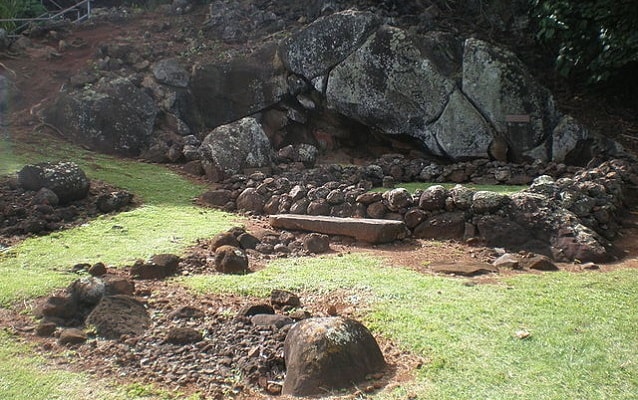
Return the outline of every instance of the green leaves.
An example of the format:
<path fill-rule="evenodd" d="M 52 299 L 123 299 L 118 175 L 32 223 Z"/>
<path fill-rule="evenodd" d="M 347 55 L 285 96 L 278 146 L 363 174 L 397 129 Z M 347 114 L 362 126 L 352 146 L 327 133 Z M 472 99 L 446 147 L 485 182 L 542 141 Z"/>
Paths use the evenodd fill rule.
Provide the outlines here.
<path fill-rule="evenodd" d="M 37 0 L 3 0 L 0 4 L 0 19 L 29 18 L 38 17 L 47 11 L 45 7 Z M 0 28 L 7 30 L 8 32 L 12 32 L 16 28 L 17 24 L 16 22 L 0 22 Z"/>
<path fill-rule="evenodd" d="M 561 75 L 568 76 L 583 72 L 590 83 L 605 82 L 617 76 L 625 66 L 638 62 L 638 32 L 635 28 L 635 23 L 638 19 L 638 2 L 632 1 L 598 0 L 561 0 L 557 1 L 547 0 L 533 0 L 531 9 L 532 17 L 537 21 L 537 31 L 536 36 L 538 40 L 553 47 L 556 52 L 556 68 Z"/>

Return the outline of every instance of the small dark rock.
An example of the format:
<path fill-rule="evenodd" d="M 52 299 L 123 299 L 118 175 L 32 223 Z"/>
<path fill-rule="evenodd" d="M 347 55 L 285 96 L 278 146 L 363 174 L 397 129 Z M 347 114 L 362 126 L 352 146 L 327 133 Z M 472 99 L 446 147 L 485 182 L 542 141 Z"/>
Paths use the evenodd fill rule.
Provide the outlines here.
<path fill-rule="evenodd" d="M 105 264 L 101 262 L 97 262 L 99 263 L 96 263 L 88 269 L 88 273 L 92 276 L 97 277 L 105 275 L 107 271 Z"/>
<path fill-rule="evenodd" d="M 138 259 L 131 268 L 131 276 L 140 279 L 163 279 L 169 276 L 173 275 L 177 272 L 180 260 L 178 256 L 171 254 L 161 254 L 157 255 L 154 255 L 148 263 Z"/>
<path fill-rule="evenodd" d="M 53 296 L 46 299 L 44 303 L 40 305 L 37 313 L 45 317 L 49 317 L 65 319 L 70 319 L 74 318 L 77 311 L 77 304 L 71 297 L 61 296 Z"/>
<path fill-rule="evenodd" d="M 184 171 L 192 175 L 196 176 L 200 176 L 204 175 L 204 170 L 200 160 L 192 160 L 183 165 Z M 191 155 L 185 151 L 184 154 L 187 158 L 191 158 Z M 202 196 L 202 200 L 208 202 L 203 195 Z M 221 206 L 215 204 L 209 203 L 215 206 Z"/>
<path fill-rule="evenodd" d="M 101 279 L 92 276 L 79 279 L 73 282 L 67 289 L 68 292 L 76 303 L 80 303 L 88 305 L 94 305 L 98 303 L 105 294 L 105 284 Z"/>
<path fill-rule="evenodd" d="M 216 270 L 223 273 L 244 273 L 248 272 L 248 259 L 244 251 L 241 248 L 225 245 L 218 248 L 215 252 L 214 262 Z"/>
<path fill-rule="evenodd" d="M 71 345 L 81 344 L 87 341 L 87 336 L 85 332 L 79 329 L 75 328 L 69 328 L 61 331 L 60 335 L 58 340 L 59 344 L 67 346 Z"/>
<path fill-rule="evenodd" d="M 272 244 L 264 243 L 259 243 L 254 249 L 260 253 L 267 254 L 272 254 L 274 251 L 274 247 Z"/>
<path fill-rule="evenodd" d="M 405 209 L 412 206 L 413 200 L 412 196 L 406 189 L 402 188 L 398 188 L 386 192 L 382 195 L 387 204 L 389 210 L 396 212 L 402 209 Z"/>
<path fill-rule="evenodd" d="M 296 309 L 289 313 L 288 316 L 293 319 L 293 320 L 298 321 L 309 318 L 311 317 L 311 313 L 306 310 L 300 309 Z"/>
<path fill-rule="evenodd" d="M 382 201 L 383 197 L 382 193 L 374 192 L 367 192 L 360 195 L 356 198 L 356 202 L 361 203 L 365 205 L 368 205 L 373 203 Z"/>
<path fill-rule="evenodd" d="M 442 186 L 438 185 L 434 185 L 429 187 L 424 191 L 419 199 L 419 208 L 426 211 L 431 211 L 443 209 L 445 206 L 445 200 L 447 196 L 447 190 Z"/>
<path fill-rule="evenodd" d="M 312 215 L 330 215 L 331 207 L 327 200 L 321 198 L 311 201 L 307 206 L 305 214 Z"/>
<path fill-rule="evenodd" d="M 248 317 L 260 314 L 275 314 L 273 307 L 267 304 L 256 304 L 250 305 L 244 307 L 238 312 L 237 316 Z"/>
<path fill-rule="evenodd" d="M 234 226 L 234 227 L 229 228 L 227 232 L 231 234 L 236 238 L 237 238 L 242 234 L 246 233 L 246 231 L 244 227 L 238 226 Z"/>
<path fill-rule="evenodd" d="M 224 189 L 219 189 L 215 190 L 212 190 L 204 193 L 200 196 L 203 202 L 212 206 L 219 207 L 223 207 L 227 203 L 232 200 L 232 191 Z"/>
<path fill-rule="evenodd" d="M 434 215 L 428 218 L 414 228 L 413 235 L 414 237 L 419 238 L 443 240 L 460 240 L 463 238 L 465 231 L 465 215 L 461 212 L 446 212 L 446 213 Z"/>
<path fill-rule="evenodd" d="M 260 242 L 258 238 L 249 233 L 243 233 L 237 237 L 237 239 L 241 248 L 245 250 L 251 249 L 255 249 L 256 247 L 259 243 Z"/>
<path fill-rule="evenodd" d="M 308 251 L 312 253 L 323 253 L 329 251 L 330 247 L 330 240 L 328 236 L 323 234 L 315 233 L 309 233 L 304 239 L 304 248 Z"/>
<path fill-rule="evenodd" d="M 427 217 L 427 213 L 419 208 L 412 208 L 405 213 L 404 217 L 404 221 L 406 225 L 409 229 L 413 229 L 424 221 Z"/>
<path fill-rule="evenodd" d="M 55 331 L 57 327 L 57 326 L 54 322 L 46 321 L 41 321 L 36 328 L 35 332 L 37 336 L 42 337 L 51 337 Z"/>
<path fill-rule="evenodd" d="M 132 202 L 133 196 L 131 193 L 124 191 L 119 191 L 101 195 L 96 199 L 96 205 L 99 210 L 104 213 L 108 213 L 120 210 Z"/>
<path fill-rule="evenodd" d="M 219 247 L 224 246 L 240 247 L 240 243 L 237 238 L 233 233 L 229 232 L 223 232 L 218 234 L 211 238 L 209 242 L 210 250 L 213 251 L 217 250 Z"/>
<path fill-rule="evenodd" d="M 170 313 L 168 316 L 169 319 L 198 319 L 204 317 L 204 312 L 197 308 L 190 306 L 184 306 Z"/>
<path fill-rule="evenodd" d="M 111 276 L 107 275 L 102 277 L 102 278 L 105 283 L 105 293 L 107 296 L 120 294 L 123 295 L 132 295 L 135 290 L 135 286 L 134 282 L 128 279 L 116 276 Z"/>
<path fill-rule="evenodd" d="M 261 213 L 263 209 L 266 202 L 265 198 L 260 194 L 253 188 L 247 188 L 239 195 L 236 201 L 237 209 L 247 211 L 252 211 L 256 213 Z"/>
<path fill-rule="evenodd" d="M 289 317 L 277 314 L 256 314 L 251 317 L 251 323 L 256 326 L 274 326 L 279 329 L 286 325 L 294 324 L 294 321 Z"/>
<path fill-rule="evenodd" d="M 370 218 L 377 219 L 382 219 L 385 215 L 387 213 L 387 209 L 381 200 L 380 201 L 369 204 L 366 210 L 367 213 Z"/>
<path fill-rule="evenodd" d="M 510 253 L 505 253 L 492 262 L 492 265 L 498 268 L 513 269 L 520 269 L 520 257 L 514 254 Z"/>
<path fill-rule="evenodd" d="M 55 207 L 59 204 L 59 199 L 57 195 L 52 190 L 43 187 L 37 192 L 32 201 L 33 204 L 47 205 Z"/>
<path fill-rule="evenodd" d="M 298 296 L 291 292 L 283 290 L 278 290 L 276 289 L 271 292 L 270 300 L 272 305 L 276 307 L 290 306 L 293 307 L 301 307 L 301 302 Z"/>
<path fill-rule="evenodd" d="M 201 341 L 203 337 L 201 333 L 193 328 L 181 327 L 174 327 L 169 329 L 166 341 L 169 343 L 177 345 L 183 345 L 191 343 L 195 343 Z"/>
<path fill-rule="evenodd" d="M 74 273 L 78 273 L 83 272 L 89 269 L 90 268 L 90 264 L 86 263 L 78 263 L 73 266 L 71 270 Z"/>
<path fill-rule="evenodd" d="M 169 271 L 176 272 L 178 267 L 181 260 L 179 256 L 172 254 L 158 254 L 154 255 L 150 258 L 150 262 L 156 265 Z"/>
<path fill-rule="evenodd" d="M 145 332 L 151 324 L 151 320 L 146 309 L 142 303 L 133 297 L 124 295 L 116 295 L 112 296 L 105 296 L 92 311 L 88 316 L 85 323 L 94 327 L 98 335 L 107 339 L 118 339 L 123 335 L 129 335 L 134 336 L 139 335 Z"/>
<path fill-rule="evenodd" d="M 556 271 L 560 269 L 556 265 L 552 260 L 545 256 L 538 255 L 530 258 L 523 259 L 521 263 L 524 268 L 535 270 L 544 271 Z"/>
<path fill-rule="evenodd" d="M 290 213 L 293 214 L 297 214 L 301 215 L 306 214 L 307 211 L 310 204 L 309 200 L 305 198 L 296 201 L 291 205 L 290 209 Z"/>

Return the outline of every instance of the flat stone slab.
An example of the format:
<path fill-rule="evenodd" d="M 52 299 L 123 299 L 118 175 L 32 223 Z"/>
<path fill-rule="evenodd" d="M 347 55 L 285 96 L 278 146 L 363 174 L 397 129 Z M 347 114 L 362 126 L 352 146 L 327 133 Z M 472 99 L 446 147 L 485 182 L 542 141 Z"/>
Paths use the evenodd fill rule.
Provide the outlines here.
<path fill-rule="evenodd" d="M 407 235 L 407 229 L 403 221 L 375 219 L 353 218 L 346 218 L 323 216 L 316 216 L 285 214 L 271 215 L 269 220 L 272 227 L 281 229 L 298 230 L 321 233 L 331 235 L 339 235 L 352 237 L 358 240 L 370 243 L 385 243 L 405 238 Z"/>
<path fill-rule="evenodd" d="M 431 270 L 437 273 L 450 274 L 464 276 L 473 276 L 491 273 L 497 273 L 499 269 L 489 264 L 477 262 L 478 263 L 438 263 L 429 265 Z"/>

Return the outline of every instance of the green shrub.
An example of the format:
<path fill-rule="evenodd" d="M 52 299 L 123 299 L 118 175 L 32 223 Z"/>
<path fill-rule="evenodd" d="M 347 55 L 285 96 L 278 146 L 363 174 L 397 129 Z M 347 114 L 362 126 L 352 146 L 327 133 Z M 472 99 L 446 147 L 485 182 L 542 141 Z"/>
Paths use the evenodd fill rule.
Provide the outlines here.
<path fill-rule="evenodd" d="M 0 4 L 0 19 L 29 18 L 34 18 L 41 15 L 47 11 L 45 7 L 37 0 L 3 0 Z M 14 22 L 0 22 L 0 28 L 2 28 L 11 33 L 16 28 L 17 24 Z"/>
<path fill-rule="evenodd" d="M 589 83 L 605 82 L 624 74 L 630 74 L 638 65 L 638 30 L 635 25 L 638 20 L 638 2 L 634 0 L 532 0 L 532 16 L 537 24 L 537 37 L 540 41 L 553 47 L 556 52 L 556 68 L 561 75 L 568 77 L 582 73 Z"/>

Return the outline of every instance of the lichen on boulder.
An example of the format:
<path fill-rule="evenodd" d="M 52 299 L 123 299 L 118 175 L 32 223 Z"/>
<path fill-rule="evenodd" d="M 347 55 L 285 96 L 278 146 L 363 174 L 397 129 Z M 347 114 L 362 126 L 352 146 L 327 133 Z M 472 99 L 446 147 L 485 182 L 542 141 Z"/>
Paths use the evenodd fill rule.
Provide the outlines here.
<path fill-rule="evenodd" d="M 339 317 L 327 317 L 305 319 L 295 324 L 287 335 L 284 346 L 284 355 L 287 368 L 287 372 L 282 391 L 283 395 L 304 396 L 321 394 L 328 390 L 345 388 L 363 380 L 368 374 L 380 372 L 385 366 L 385 361 L 377 343 L 368 329 L 358 321 Z"/>
<path fill-rule="evenodd" d="M 88 194 L 90 186 L 90 182 L 83 170 L 76 164 L 72 162 L 45 162 L 42 163 L 26 165 L 18 172 L 18 184 L 26 190 L 38 191 L 42 188 L 46 188 L 54 192 L 57 196 L 60 203 L 64 204 L 76 200 L 84 199 Z"/>

